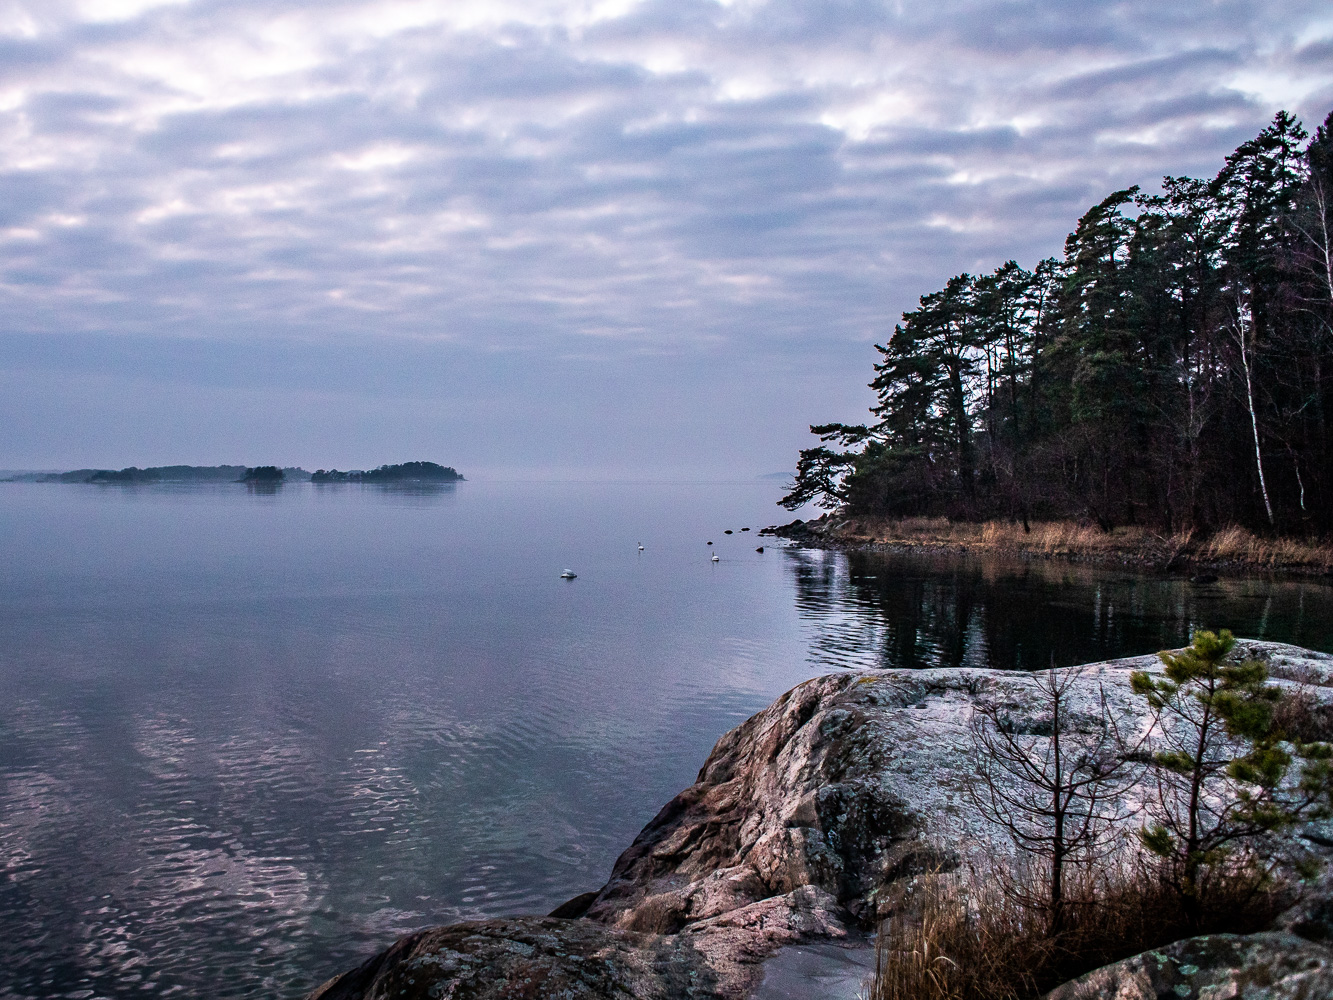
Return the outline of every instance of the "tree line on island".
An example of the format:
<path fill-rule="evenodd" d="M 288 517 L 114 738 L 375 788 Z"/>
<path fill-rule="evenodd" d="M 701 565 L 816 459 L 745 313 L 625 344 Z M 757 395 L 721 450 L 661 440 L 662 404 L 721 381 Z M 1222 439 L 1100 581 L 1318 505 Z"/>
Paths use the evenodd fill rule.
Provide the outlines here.
<path fill-rule="evenodd" d="M 464 481 L 464 477 L 452 467 L 441 466 L 433 462 L 417 461 L 393 465 L 384 465 L 369 471 L 356 470 L 345 472 L 321 469 L 312 474 L 311 481 L 317 483 L 349 482 L 374 483 L 422 482 L 431 483 L 444 483 Z"/>
<path fill-rule="evenodd" d="M 466 480 L 454 468 L 423 460 L 383 466 L 368 471 L 319 470 L 311 474 L 300 467 L 259 466 L 194 466 L 182 465 L 144 468 L 130 467 L 119 470 L 83 469 L 60 473 L 26 473 L 13 476 L 8 481 L 108 484 L 199 483 L 228 483 L 273 484 L 294 481 L 307 481 L 319 483 L 351 482 L 370 483 L 452 483 Z"/>
<path fill-rule="evenodd" d="M 1327 428 L 1333 406 L 1333 113 L 1310 137 L 1294 116 L 1282 111 L 1258 136 L 1236 148 L 1214 178 L 1166 177 L 1157 195 L 1133 187 L 1115 192 L 1087 212 L 1066 241 L 1063 257 L 1045 259 L 1029 270 L 1010 260 L 990 274 L 956 276 L 902 317 L 875 363 L 873 423 L 812 425 L 823 444 L 800 452 L 793 486 L 781 502 L 791 510 L 810 502 L 855 513 L 983 519 L 1089 519 L 1105 530 L 1127 524 L 1174 532 L 1238 525 L 1271 534 L 1312 535 L 1333 529 L 1333 462 Z"/>

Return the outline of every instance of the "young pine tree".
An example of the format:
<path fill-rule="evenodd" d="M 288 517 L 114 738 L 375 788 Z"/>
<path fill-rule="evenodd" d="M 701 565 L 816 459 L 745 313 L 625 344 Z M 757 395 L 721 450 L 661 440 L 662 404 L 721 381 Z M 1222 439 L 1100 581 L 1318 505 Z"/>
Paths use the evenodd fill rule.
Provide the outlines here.
<path fill-rule="evenodd" d="M 1196 631 L 1191 645 L 1179 653 L 1159 653 L 1166 668 L 1163 680 L 1139 671 L 1131 677 L 1135 692 L 1145 697 L 1157 721 L 1156 786 L 1145 807 L 1151 821 L 1138 834 L 1146 850 L 1166 861 L 1167 876 L 1180 898 L 1186 921 L 1196 930 L 1201 923 L 1210 892 L 1222 878 L 1239 870 L 1262 875 L 1272 869 L 1279 847 L 1274 835 L 1327 809 L 1330 786 L 1329 761 L 1333 751 L 1327 744 L 1288 744 L 1273 721 L 1273 709 L 1282 692 L 1268 683 L 1268 669 L 1259 661 L 1235 662 L 1228 658 L 1236 642 L 1229 631 Z M 1304 760 L 1298 781 L 1287 780 L 1296 755 Z"/>

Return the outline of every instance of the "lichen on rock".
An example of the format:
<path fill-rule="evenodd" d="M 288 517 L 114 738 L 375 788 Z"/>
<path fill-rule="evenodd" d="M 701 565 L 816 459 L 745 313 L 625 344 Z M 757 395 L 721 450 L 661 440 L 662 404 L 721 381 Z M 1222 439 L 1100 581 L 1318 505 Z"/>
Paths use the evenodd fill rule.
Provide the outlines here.
<path fill-rule="evenodd" d="M 1283 931 L 1239 936 L 1226 934 L 1209 935 L 1179 941 L 1105 967 L 1063 985 L 1047 994 L 1046 1000 L 1246 1000 L 1326 1000 L 1333 995 L 1333 951 Z"/>

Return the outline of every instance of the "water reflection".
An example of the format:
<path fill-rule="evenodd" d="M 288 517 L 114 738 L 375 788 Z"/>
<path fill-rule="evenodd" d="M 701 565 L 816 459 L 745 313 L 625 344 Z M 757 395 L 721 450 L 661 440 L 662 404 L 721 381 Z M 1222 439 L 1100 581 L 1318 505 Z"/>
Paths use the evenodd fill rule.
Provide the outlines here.
<path fill-rule="evenodd" d="M 288 484 L 268 496 L 228 483 L 95 487 L 10 484 L 0 487 L 0 998 L 296 997 L 417 926 L 502 914 L 542 912 L 604 881 L 614 859 L 667 799 L 688 784 L 717 736 L 807 675 L 787 579 L 779 560 L 708 564 L 697 541 L 717 523 L 757 523 L 778 491 L 764 487 L 501 484 Z M 571 562 L 581 570 L 573 588 L 556 577 Z"/>
<path fill-rule="evenodd" d="M 407 482 L 365 483 L 335 483 L 311 483 L 317 494 L 336 495 L 351 490 L 361 490 L 374 495 L 378 501 L 394 506 L 425 508 L 435 506 L 454 500 L 457 487 L 457 483 Z"/>
<path fill-rule="evenodd" d="M 1068 564 L 931 554 L 839 553 L 791 549 L 784 552 L 795 583 L 798 611 L 812 626 L 811 657 L 815 663 L 844 667 L 988 667 L 1002 669 L 1037 669 L 1149 652 L 1182 645 L 1196 628 L 1229 628 L 1239 635 L 1291 643 L 1326 650 L 1333 646 L 1333 587 L 1321 581 L 1222 580 L 1208 585 Z"/>

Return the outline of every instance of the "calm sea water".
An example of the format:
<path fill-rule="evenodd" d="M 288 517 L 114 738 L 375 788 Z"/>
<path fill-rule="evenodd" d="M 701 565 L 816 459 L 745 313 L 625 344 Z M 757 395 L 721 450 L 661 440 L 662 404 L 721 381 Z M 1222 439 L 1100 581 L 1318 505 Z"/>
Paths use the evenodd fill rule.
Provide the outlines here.
<path fill-rule="evenodd" d="M 100 487 L 0 484 L 0 997 L 295 997 L 412 928 L 464 918 L 543 911 L 604 881 L 614 858 L 666 800 L 691 781 L 717 736 L 805 677 L 845 667 L 954 664 L 1035 667 L 1151 651 L 1183 642 L 1192 626 L 1210 625 L 1333 651 L 1333 589 L 1323 584 L 1228 582 L 1206 587 L 1099 571 L 950 559 L 853 556 L 785 549 L 738 530 L 779 520 L 774 484 L 645 485 L 464 483 L 450 490 L 294 485 L 266 495 L 239 487 Z"/>

